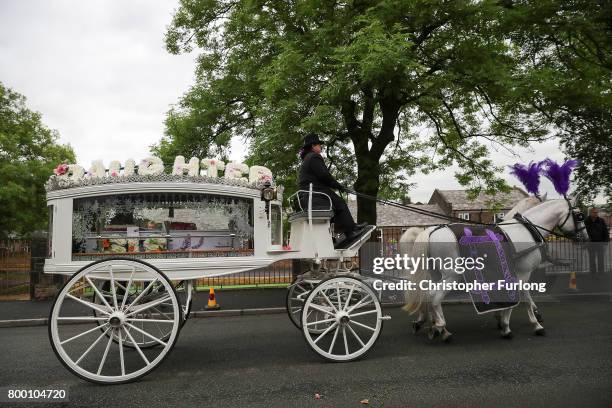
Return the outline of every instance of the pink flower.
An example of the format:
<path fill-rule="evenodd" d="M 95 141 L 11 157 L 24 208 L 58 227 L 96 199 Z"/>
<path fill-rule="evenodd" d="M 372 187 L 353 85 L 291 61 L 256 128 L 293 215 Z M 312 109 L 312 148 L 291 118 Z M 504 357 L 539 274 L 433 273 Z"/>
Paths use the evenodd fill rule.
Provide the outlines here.
<path fill-rule="evenodd" d="M 260 177 L 260 180 L 265 182 L 266 181 L 271 181 L 272 179 L 273 178 L 269 175 L 265 174 Z"/>
<path fill-rule="evenodd" d="M 290 250 L 292 249 L 290 245 L 285 245 L 281 248 L 284 250 Z"/>
<path fill-rule="evenodd" d="M 117 177 L 119 175 L 117 171 L 115 170 L 114 169 L 111 173 L 112 178 L 113 177 Z"/>
<path fill-rule="evenodd" d="M 216 164 L 216 160 L 212 159 L 210 161 L 210 165 L 213 166 Z"/>
<path fill-rule="evenodd" d="M 66 164 L 59 164 L 53 171 L 55 175 L 63 175 L 67 173 L 69 169 L 69 166 Z"/>

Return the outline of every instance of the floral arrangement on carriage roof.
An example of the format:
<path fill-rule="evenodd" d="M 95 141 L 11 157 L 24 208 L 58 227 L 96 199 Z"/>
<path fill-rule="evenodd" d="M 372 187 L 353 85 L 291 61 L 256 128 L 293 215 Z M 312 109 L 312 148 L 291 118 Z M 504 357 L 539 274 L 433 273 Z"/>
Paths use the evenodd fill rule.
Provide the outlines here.
<path fill-rule="evenodd" d="M 164 173 L 164 165 L 160 157 L 150 156 L 140 161 L 138 167 L 133 159 L 128 159 L 123 167 L 119 161 L 115 160 L 111 161 L 107 170 L 101 160 L 95 160 L 88 171 L 77 164 L 61 163 L 53 170 L 53 174 L 45 185 L 47 191 L 102 184 L 138 182 L 183 181 L 187 180 L 199 183 L 206 183 L 221 184 L 259 189 L 266 182 L 274 183 L 271 171 L 263 166 L 249 166 L 243 163 L 232 162 L 226 163 L 224 161 L 213 158 L 200 159 L 193 157 L 186 164 L 184 156 L 176 156 L 170 174 Z M 223 171 L 223 177 L 219 173 Z"/>

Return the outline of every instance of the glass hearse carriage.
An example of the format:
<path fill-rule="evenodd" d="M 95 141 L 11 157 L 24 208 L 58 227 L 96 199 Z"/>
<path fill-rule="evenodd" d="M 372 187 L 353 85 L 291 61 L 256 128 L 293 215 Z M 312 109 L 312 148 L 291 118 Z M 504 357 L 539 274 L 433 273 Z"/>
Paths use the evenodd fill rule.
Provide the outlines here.
<path fill-rule="evenodd" d="M 178 155 L 170 173 L 165 173 L 160 159 L 151 156 L 136 166 L 131 159 L 122 166 L 114 160 L 107 169 L 97 161 L 87 173 L 79 165 L 60 165 L 47 183 L 47 198 L 50 216 L 50 256 L 45 263 L 45 273 L 68 275 L 69 279 L 57 295 L 49 318 L 49 336 L 54 351 L 62 363 L 73 373 L 87 380 L 100 383 L 118 383 L 132 381 L 150 372 L 168 355 L 189 315 L 196 279 L 238 273 L 266 266 L 283 259 L 311 260 L 311 270 L 301 276 L 288 288 L 287 312 L 315 352 L 331 361 L 348 361 L 361 357 L 373 346 L 381 330 L 384 318 L 377 295 L 352 267 L 350 259 L 370 236 L 373 227 L 345 248 L 335 248 L 332 240 L 331 207 L 312 207 L 313 196 L 320 193 L 302 190 L 292 197 L 290 244 L 283 246 L 282 188 L 274 186 L 271 172 L 265 167 L 194 158 L 187 163 Z"/>

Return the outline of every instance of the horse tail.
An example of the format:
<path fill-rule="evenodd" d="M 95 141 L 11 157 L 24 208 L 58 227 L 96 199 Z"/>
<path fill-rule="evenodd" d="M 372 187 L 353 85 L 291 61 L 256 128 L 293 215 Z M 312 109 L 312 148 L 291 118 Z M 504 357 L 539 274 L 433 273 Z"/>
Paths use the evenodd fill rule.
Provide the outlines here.
<path fill-rule="evenodd" d="M 416 237 L 425 229 L 421 227 L 409 227 L 401 236 L 399 242 L 399 251 L 400 255 L 405 255 L 411 256 L 412 251 Z"/>
<path fill-rule="evenodd" d="M 420 310 L 422 305 L 426 300 L 428 292 L 420 289 L 420 283 L 421 281 L 430 279 L 430 273 L 425 262 L 428 256 L 430 233 L 437 227 L 430 227 L 418 234 L 413 245 L 411 257 L 416 258 L 422 258 L 417 268 L 408 275 L 408 281 L 414 283 L 414 290 L 405 290 L 405 301 L 406 303 L 403 309 L 411 314 L 413 314 Z"/>

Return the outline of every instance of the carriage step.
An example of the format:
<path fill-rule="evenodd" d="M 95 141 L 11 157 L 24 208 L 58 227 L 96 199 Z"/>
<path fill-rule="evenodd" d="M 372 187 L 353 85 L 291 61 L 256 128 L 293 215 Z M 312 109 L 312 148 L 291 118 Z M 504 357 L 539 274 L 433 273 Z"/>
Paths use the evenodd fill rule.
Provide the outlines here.
<path fill-rule="evenodd" d="M 338 251 L 349 250 L 353 249 L 356 246 L 369 238 L 372 232 L 376 229 L 376 225 L 368 225 L 362 229 L 358 235 L 353 237 L 350 239 L 345 239 L 334 246 L 334 249 Z"/>
<path fill-rule="evenodd" d="M 383 316 L 382 316 L 378 319 L 383 320 L 391 320 L 391 316 L 389 315 L 385 315 Z"/>

